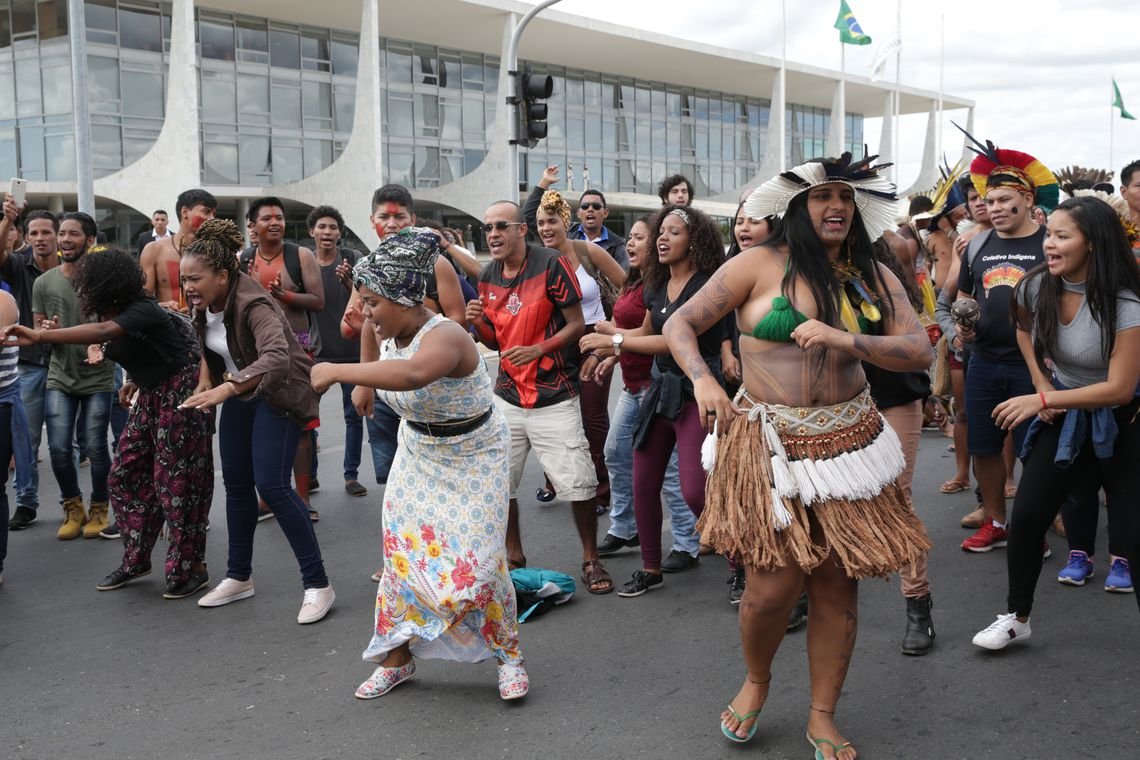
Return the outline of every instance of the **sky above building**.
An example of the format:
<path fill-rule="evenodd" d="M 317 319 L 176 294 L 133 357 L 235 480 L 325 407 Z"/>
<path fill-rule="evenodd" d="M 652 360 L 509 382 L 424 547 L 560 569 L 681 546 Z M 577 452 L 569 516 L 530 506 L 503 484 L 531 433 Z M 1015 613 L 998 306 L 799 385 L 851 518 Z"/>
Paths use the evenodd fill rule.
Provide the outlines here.
<path fill-rule="evenodd" d="M 991 0 L 903 0 L 900 27 L 895 0 L 847 0 L 872 45 L 847 47 L 847 72 L 868 77 L 876 48 L 898 27 L 902 36 L 901 84 L 938 92 L 941 78 L 945 92 L 976 101 L 975 137 L 1033 154 L 1053 170 L 1072 164 L 1115 171 L 1140 155 L 1140 121 L 1123 121 L 1115 110 L 1110 118 L 1111 78 L 1115 76 L 1127 108 L 1140 118 L 1140 43 L 1136 34 L 1136 8 L 1132 0 L 1016 0 L 1002 3 Z M 564 0 L 553 9 L 682 38 L 779 58 L 780 52 L 780 0 L 720 0 L 702 3 L 673 0 L 625 0 L 603 4 L 593 0 Z M 840 64 L 838 33 L 833 27 L 840 0 L 787 0 L 787 60 L 838 69 Z M 899 186 L 908 187 L 919 173 L 928 117 L 914 114 L 900 121 Z M 962 151 L 962 140 L 951 119 L 965 126 L 966 111 L 946 111 L 942 126 L 943 150 L 952 164 Z M 872 153 L 878 150 L 881 119 L 872 117 L 866 121 L 865 138 Z M 896 81 L 893 57 L 884 71 L 884 81 Z M 1110 119 L 1116 133 L 1110 154 Z M 733 92 L 732 83 L 724 82 L 724 91 Z"/>

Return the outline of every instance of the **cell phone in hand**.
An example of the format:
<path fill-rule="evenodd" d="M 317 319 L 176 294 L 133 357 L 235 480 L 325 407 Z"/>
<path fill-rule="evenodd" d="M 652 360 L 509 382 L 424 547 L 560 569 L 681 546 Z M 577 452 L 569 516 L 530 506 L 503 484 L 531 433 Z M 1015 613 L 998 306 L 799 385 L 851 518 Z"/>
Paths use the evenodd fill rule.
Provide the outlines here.
<path fill-rule="evenodd" d="M 23 207 L 26 202 L 26 198 L 27 180 L 20 178 L 12 178 L 10 186 L 10 197 L 17 207 Z"/>

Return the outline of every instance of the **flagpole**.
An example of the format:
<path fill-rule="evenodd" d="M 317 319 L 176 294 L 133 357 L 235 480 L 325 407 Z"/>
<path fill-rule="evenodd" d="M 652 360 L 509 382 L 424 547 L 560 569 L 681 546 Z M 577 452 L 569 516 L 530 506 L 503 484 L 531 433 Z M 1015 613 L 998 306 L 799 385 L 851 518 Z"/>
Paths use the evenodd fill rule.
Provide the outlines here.
<path fill-rule="evenodd" d="M 945 60 L 945 13 L 941 14 L 940 29 L 940 54 L 939 77 L 938 111 L 937 138 L 937 155 L 942 157 L 943 151 L 943 124 L 944 118 L 943 114 L 944 108 L 944 82 Z"/>
<path fill-rule="evenodd" d="M 898 186 L 899 178 L 900 154 L 899 156 L 900 142 L 899 133 L 900 129 L 901 101 L 901 43 L 896 50 L 896 68 L 895 89 L 893 99 L 893 109 L 892 118 L 893 122 L 892 137 L 892 154 L 891 159 L 894 164 L 892 168 L 892 179 Z M 902 2 L 898 0 L 897 9 L 896 32 L 901 36 Z"/>
<path fill-rule="evenodd" d="M 841 40 L 840 44 L 841 50 L 841 82 L 839 104 L 839 128 L 838 132 L 839 140 L 839 153 L 842 154 L 846 149 L 845 117 L 846 113 L 845 96 L 846 82 L 845 59 L 845 52 L 846 46 Z"/>
<path fill-rule="evenodd" d="M 1115 173 L 1114 150 L 1114 134 L 1115 114 L 1114 112 L 1116 100 L 1116 86 L 1114 80 L 1110 80 L 1110 84 L 1112 91 L 1111 105 L 1109 110 L 1110 116 L 1109 156 L 1109 171 Z"/>
<path fill-rule="evenodd" d="M 787 121 L 786 112 L 787 99 L 786 94 L 786 0 L 781 0 L 781 64 L 779 74 L 779 82 L 780 102 L 779 113 L 781 118 L 777 127 L 777 138 L 779 142 L 779 169 L 781 173 L 787 168 L 786 125 Z"/>

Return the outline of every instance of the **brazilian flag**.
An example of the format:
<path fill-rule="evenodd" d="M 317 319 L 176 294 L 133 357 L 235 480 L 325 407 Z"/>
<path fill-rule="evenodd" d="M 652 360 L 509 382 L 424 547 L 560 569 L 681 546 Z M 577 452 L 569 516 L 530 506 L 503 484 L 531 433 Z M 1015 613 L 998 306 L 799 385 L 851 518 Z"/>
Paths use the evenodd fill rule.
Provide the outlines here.
<path fill-rule="evenodd" d="M 840 43 L 854 45 L 866 45 L 871 44 L 872 38 L 864 33 L 845 0 L 841 0 L 840 9 L 834 27 L 840 31 Z"/>

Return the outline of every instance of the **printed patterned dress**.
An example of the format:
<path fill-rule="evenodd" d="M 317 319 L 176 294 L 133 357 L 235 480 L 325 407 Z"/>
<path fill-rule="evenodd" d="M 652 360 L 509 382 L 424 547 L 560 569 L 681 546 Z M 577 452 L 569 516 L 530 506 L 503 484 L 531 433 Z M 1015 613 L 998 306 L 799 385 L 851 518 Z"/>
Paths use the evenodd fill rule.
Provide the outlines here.
<path fill-rule="evenodd" d="M 515 594 L 508 570 L 505 545 L 508 506 L 510 437 L 506 422 L 497 408 L 486 422 L 474 431 L 448 438 L 423 435 L 401 422 L 398 448 L 386 486 L 383 509 L 383 574 L 377 597 L 374 635 L 362 658 L 379 663 L 391 650 L 409 641 L 413 656 L 474 662 L 493 657 L 515 665 L 520 662 Z M 406 420 L 435 423 L 473 418 L 492 407 L 492 380 L 482 360 L 474 372 L 463 378 L 443 378 L 419 390 L 402 392 L 379 391 L 380 399 Z M 384 342 L 381 359 L 407 359 L 419 349 L 422 336 L 447 319 L 437 315 L 428 321 L 407 347 L 399 350 L 393 341 Z"/>

